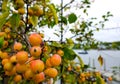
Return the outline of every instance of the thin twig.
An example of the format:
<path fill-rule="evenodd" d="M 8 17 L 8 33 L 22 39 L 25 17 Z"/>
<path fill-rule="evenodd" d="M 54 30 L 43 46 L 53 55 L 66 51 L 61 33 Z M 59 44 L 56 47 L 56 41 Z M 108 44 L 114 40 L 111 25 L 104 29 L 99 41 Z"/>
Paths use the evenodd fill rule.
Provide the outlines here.
<path fill-rule="evenodd" d="M 59 11 L 63 10 L 63 9 L 75 1 L 76 0 L 71 0 L 70 2 L 61 7 L 62 8 L 57 11 Z"/>
<path fill-rule="evenodd" d="M 71 39 L 76 37 L 77 36 L 82 34 L 75 34 L 74 36 L 70 37 Z"/>

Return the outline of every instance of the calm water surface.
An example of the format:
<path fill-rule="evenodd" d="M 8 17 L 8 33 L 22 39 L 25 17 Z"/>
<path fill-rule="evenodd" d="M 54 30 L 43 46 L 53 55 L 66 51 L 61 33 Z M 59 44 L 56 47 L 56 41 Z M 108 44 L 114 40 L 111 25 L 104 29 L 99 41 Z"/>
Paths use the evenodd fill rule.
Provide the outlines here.
<path fill-rule="evenodd" d="M 118 50 L 90 50 L 86 51 L 89 53 L 87 54 L 79 54 L 77 53 L 82 51 L 80 50 L 74 50 L 83 60 L 85 64 L 89 64 L 89 62 L 91 67 L 95 66 L 96 68 L 96 69 L 100 70 L 104 70 L 106 67 L 106 70 L 111 70 L 111 67 L 116 66 L 120 66 L 120 51 Z M 98 57 L 101 55 L 103 57 L 104 61 L 105 64 L 103 65 L 106 65 L 101 67 L 98 61 Z M 79 61 L 77 59 L 74 60 Z"/>

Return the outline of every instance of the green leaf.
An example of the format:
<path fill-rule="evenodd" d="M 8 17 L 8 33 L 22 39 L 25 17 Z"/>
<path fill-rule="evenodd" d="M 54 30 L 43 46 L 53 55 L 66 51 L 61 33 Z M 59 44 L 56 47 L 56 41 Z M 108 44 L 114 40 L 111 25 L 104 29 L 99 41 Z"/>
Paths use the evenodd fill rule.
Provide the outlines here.
<path fill-rule="evenodd" d="M 59 37 L 61 36 L 57 33 L 52 33 L 54 34 Z"/>
<path fill-rule="evenodd" d="M 96 79 L 96 84 L 106 84 L 104 80 L 99 76 L 96 77 L 97 81 Z"/>
<path fill-rule="evenodd" d="M 80 26 L 80 28 L 84 28 L 83 29 L 87 27 L 87 23 L 83 21 L 82 22 Z"/>
<path fill-rule="evenodd" d="M 83 2 L 82 0 L 83 4 L 90 4 L 90 1 L 88 0 L 83 0 Z"/>
<path fill-rule="evenodd" d="M 38 22 L 38 17 L 36 16 L 31 16 L 30 18 L 30 22 L 31 22 L 33 26 L 37 26 Z"/>
<path fill-rule="evenodd" d="M 64 80 L 66 83 L 64 84 L 77 84 L 75 82 L 77 81 L 76 76 L 76 74 L 67 74 Z"/>
<path fill-rule="evenodd" d="M 66 39 L 68 48 L 72 49 L 74 46 L 74 41 L 70 38 L 71 39 Z"/>
<path fill-rule="evenodd" d="M 76 54 L 73 50 L 74 49 L 64 48 L 63 51 L 65 52 L 63 58 L 67 59 L 68 60 L 74 60 L 75 59 L 77 55 Z"/>
<path fill-rule="evenodd" d="M 62 47 L 62 45 L 60 43 L 53 41 L 51 45 L 51 46 L 58 47 Z"/>
<path fill-rule="evenodd" d="M 87 9 L 84 9 L 83 12 L 86 13 L 87 11 Z"/>
<path fill-rule="evenodd" d="M 55 21 L 51 21 L 48 25 L 48 27 L 49 27 L 53 28 L 55 25 Z"/>
<path fill-rule="evenodd" d="M 0 14 L 0 30 L 1 28 L 5 23 L 6 21 L 6 19 L 9 15 L 9 12 L 4 12 L 4 14 L 3 12 L 1 16 Z"/>
<path fill-rule="evenodd" d="M 4 36 L 0 37 L 0 48 L 2 48 L 4 41 L 4 37 L 2 37 Z"/>
<path fill-rule="evenodd" d="M 66 17 L 63 17 L 62 15 L 61 19 L 64 24 L 67 25 L 67 21 Z"/>
<path fill-rule="evenodd" d="M 67 38 L 66 40 L 68 44 L 74 44 L 74 42 L 70 37 L 69 39 Z"/>
<path fill-rule="evenodd" d="M 68 16 L 68 19 L 69 23 L 74 23 L 77 19 L 77 18 L 76 14 L 72 13 Z"/>
<path fill-rule="evenodd" d="M 13 29 L 17 28 L 18 26 L 19 28 L 20 16 L 20 15 L 16 13 L 14 13 L 10 18 L 10 22 Z"/>
<path fill-rule="evenodd" d="M 84 63 L 81 57 L 77 55 L 77 57 L 80 63 L 81 67 L 84 67 Z"/>

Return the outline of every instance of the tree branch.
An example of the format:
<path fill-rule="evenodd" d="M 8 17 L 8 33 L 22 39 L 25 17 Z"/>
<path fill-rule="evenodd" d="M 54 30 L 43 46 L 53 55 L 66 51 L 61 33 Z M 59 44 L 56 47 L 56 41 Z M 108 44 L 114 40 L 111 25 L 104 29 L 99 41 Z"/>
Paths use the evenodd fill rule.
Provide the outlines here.
<path fill-rule="evenodd" d="M 69 3 L 65 4 L 62 8 L 57 11 L 59 11 L 63 10 L 63 9 L 75 1 L 76 0 L 71 0 Z"/>
<path fill-rule="evenodd" d="M 24 35 L 26 42 L 28 44 L 28 48 L 30 52 L 30 50 L 31 46 L 29 42 L 28 37 L 25 32 L 24 28 L 21 28 L 22 32 L 23 36 Z"/>
<path fill-rule="evenodd" d="M 80 34 L 76 34 L 73 36 L 69 38 L 73 38 L 79 35 L 82 35 Z"/>

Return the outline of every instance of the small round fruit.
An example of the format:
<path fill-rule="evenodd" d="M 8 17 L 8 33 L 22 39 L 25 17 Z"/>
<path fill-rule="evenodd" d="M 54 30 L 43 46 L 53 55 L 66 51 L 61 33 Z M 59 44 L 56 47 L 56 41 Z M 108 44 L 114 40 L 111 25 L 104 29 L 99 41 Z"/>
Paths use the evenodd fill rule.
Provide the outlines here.
<path fill-rule="evenodd" d="M 80 65 L 77 65 L 76 67 L 76 71 L 77 69 L 78 71 L 81 69 Z"/>
<path fill-rule="evenodd" d="M 25 51 L 19 51 L 18 53 L 17 51 L 16 58 L 18 63 L 23 64 L 26 62 L 27 62 L 28 58 L 28 53 Z"/>
<path fill-rule="evenodd" d="M 3 52 L 0 50 L 0 59 L 1 57 Z"/>
<path fill-rule="evenodd" d="M 18 42 L 15 42 L 13 46 L 13 49 L 16 51 L 20 51 L 22 48 L 22 43 Z"/>
<path fill-rule="evenodd" d="M 31 46 L 30 53 L 33 57 L 40 57 L 40 56 L 42 52 L 41 47 L 39 46 L 33 46 L 32 48 Z"/>
<path fill-rule="evenodd" d="M 11 32 L 10 28 L 8 27 L 7 26 L 4 30 L 6 34 L 7 32 L 7 34 Z"/>
<path fill-rule="evenodd" d="M 21 81 L 22 80 L 22 76 L 21 75 L 17 75 L 14 77 L 14 81 L 17 83 Z"/>
<path fill-rule="evenodd" d="M 25 14 L 25 9 L 23 8 L 19 8 L 18 11 L 18 13 L 22 15 Z"/>
<path fill-rule="evenodd" d="M 4 67 L 4 70 L 9 71 L 11 71 L 13 67 L 13 66 L 11 62 L 6 62 L 8 63 L 5 63 L 3 67 Z"/>
<path fill-rule="evenodd" d="M 81 78 L 85 77 L 85 73 L 81 73 L 80 75 L 80 79 Z"/>
<path fill-rule="evenodd" d="M 1 47 L 6 48 L 8 47 L 8 41 L 4 41 L 3 44 L 4 45 Z"/>
<path fill-rule="evenodd" d="M 5 36 L 6 36 L 6 33 L 4 32 L 0 32 L 0 37 Z"/>
<path fill-rule="evenodd" d="M 16 55 L 14 55 L 10 57 L 10 61 L 13 65 L 17 63 Z"/>
<path fill-rule="evenodd" d="M 42 15 L 43 15 L 43 10 L 39 8 L 38 10 L 34 12 L 34 15 L 38 16 L 38 17 Z"/>
<path fill-rule="evenodd" d="M 52 78 L 55 78 L 58 74 L 58 73 L 57 69 L 53 68 L 47 68 L 44 72 L 46 75 Z"/>
<path fill-rule="evenodd" d="M 48 67 L 52 67 L 50 60 L 50 59 L 49 57 L 46 61 L 46 66 Z"/>
<path fill-rule="evenodd" d="M 42 71 L 41 73 L 35 74 L 34 79 L 35 82 L 38 83 L 39 83 L 45 80 L 45 75 Z"/>
<path fill-rule="evenodd" d="M 51 57 L 50 62 L 52 66 L 59 66 L 61 63 L 61 56 L 57 54 L 55 54 Z"/>
<path fill-rule="evenodd" d="M 83 82 L 85 82 L 86 78 L 85 80 L 85 77 L 82 77 L 81 80 Z"/>
<path fill-rule="evenodd" d="M 17 63 L 15 67 L 16 67 L 16 72 L 19 73 L 24 73 L 27 69 L 26 64 L 21 64 Z"/>
<path fill-rule="evenodd" d="M 90 72 L 86 72 L 86 77 L 90 77 L 91 76 Z"/>
<path fill-rule="evenodd" d="M 22 0 L 16 0 L 16 2 L 15 2 L 17 7 L 19 8 L 23 8 L 24 6 L 24 1 Z"/>
<path fill-rule="evenodd" d="M 14 67 L 13 66 L 12 70 L 8 71 L 5 71 L 5 75 L 10 76 L 12 76 L 16 74 L 16 68 Z"/>
<path fill-rule="evenodd" d="M 29 41 L 32 46 L 40 46 L 40 45 L 42 42 L 42 38 L 39 34 L 35 33 L 32 33 L 29 37 Z"/>
<path fill-rule="evenodd" d="M 28 13 L 31 17 L 33 15 L 33 11 L 32 8 L 28 8 Z"/>
<path fill-rule="evenodd" d="M 9 56 L 7 52 L 3 52 L 0 54 L 2 54 L 1 57 L 0 55 L 1 59 L 5 59 L 10 57 Z"/>
<path fill-rule="evenodd" d="M 32 60 L 30 63 L 30 67 L 33 72 L 36 73 L 42 72 L 44 69 L 44 62 L 40 60 Z"/>
<path fill-rule="evenodd" d="M 107 78 L 109 79 L 107 80 L 112 81 L 112 77 L 111 76 Z"/>
<path fill-rule="evenodd" d="M 70 66 L 68 66 L 68 71 L 71 71 L 72 69 L 72 67 Z"/>
<path fill-rule="evenodd" d="M 5 58 L 7 59 L 3 59 L 2 61 L 2 65 L 5 65 L 8 61 L 9 63 L 9 59 Z"/>
<path fill-rule="evenodd" d="M 59 54 L 61 56 L 65 55 L 64 54 L 63 50 L 59 49 L 58 51 L 57 49 L 57 54 Z"/>
<path fill-rule="evenodd" d="M 33 78 L 34 74 L 30 68 L 26 70 L 24 74 L 24 78 L 28 80 L 34 79 Z"/>
<path fill-rule="evenodd" d="M 10 27 L 11 27 L 11 25 L 9 21 L 5 23 L 5 26 Z"/>

